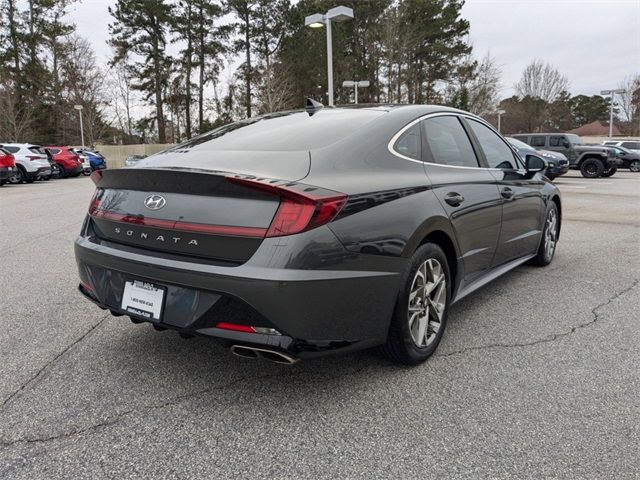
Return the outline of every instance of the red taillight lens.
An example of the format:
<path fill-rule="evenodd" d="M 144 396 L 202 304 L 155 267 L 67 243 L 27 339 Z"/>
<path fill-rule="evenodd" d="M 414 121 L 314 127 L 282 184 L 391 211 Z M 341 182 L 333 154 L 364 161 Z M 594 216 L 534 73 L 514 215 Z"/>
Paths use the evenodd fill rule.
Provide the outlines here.
<path fill-rule="evenodd" d="M 27 155 L 26 158 L 28 158 L 30 161 L 41 160 L 41 157 L 39 156 L 33 156 Z"/>
<path fill-rule="evenodd" d="M 256 333 L 254 329 L 250 326 L 243 325 L 224 322 L 220 322 L 216 324 L 216 328 L 224 329 L 227 330 L 243 332 L 248 333 Z"/>
<path fill-rule="evenodd" d="M 277 211 L 266 234 L 266 237 L 273 237 L 290 235 L 303 232 L 330 222 L 336 217 L 348 199 L 346 194 L 326 190 L 299 184 L 242 177 L 226 177 L 229 181 L 252 188 L 274 193 L 281 197 L 281 201 Z"/>

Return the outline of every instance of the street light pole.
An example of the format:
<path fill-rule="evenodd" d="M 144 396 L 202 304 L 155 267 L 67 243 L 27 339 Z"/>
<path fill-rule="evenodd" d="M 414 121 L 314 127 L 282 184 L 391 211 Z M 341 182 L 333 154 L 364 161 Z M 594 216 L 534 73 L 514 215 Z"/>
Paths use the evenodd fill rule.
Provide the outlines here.
<path fill-rule="evenodd" d="M 342 86 L 346 88 L 352 88 L 352 86 L 355 90 L 355 104 L 358 104 L 358 88 L 360 87 L 364 88 L 370 86 L 370 82 L 368 80 L 362 81 L 357 81 L 353 80 L 355 81 L 343 81 L 343 82 Z"/>
<path fill-rule="evenodd" d="M 329 106 L 334 106 L 334 95 L 332 53 L 332 21 L 337 22 L 342 22 L 353 18 L 353 9 L 343 6 L 339 6 L 329 10 L 324 14 L 317 13 L 310 15 L 305 18 L 305 25 L 314 28 L 320 28 L 326 25 L 327 49 L 327 66 L 328 88 L 328 102 Z"/>
<path fill-rule="evenodd" d="M 332 36 L 331 19 L 327 18 L 325 21 L 326 25 L 327 56 L 327 65 L 328 87 L 328 102 L 329 106 L 334 106 L 334 96 L 333 73 L 333 69 L 332 40 Z"/>
<path fill-rule="evenodd" d="M 603 90 L 599 93 L 602 95 L 611 95 L 610 106 L 610 112 L 609 133 L 609 138 L 612 139 L 613 125 L 613 118 L 614 98 L 615 94 L 621 94 L 625 93 L 625 89 L 619 89 L 615 90 Z"/>
<path fill-rule="evenodd" d="M 497 120 L 497 128 L 499 133 L 501 133 L 501 116 L 506 113 L 506 111 L 502 109 L 496 111 L 498 117 Z"/>
<path fill-rule="evenodd" d="M 74 108 L 79 111 L 80 123 L 81 136 L 82 148 L 83 152 L 85 149 L 84 137 L 83 128 L 83 118 L 82 114 L 83 106 L 81 105 L 74 105 Z"/>

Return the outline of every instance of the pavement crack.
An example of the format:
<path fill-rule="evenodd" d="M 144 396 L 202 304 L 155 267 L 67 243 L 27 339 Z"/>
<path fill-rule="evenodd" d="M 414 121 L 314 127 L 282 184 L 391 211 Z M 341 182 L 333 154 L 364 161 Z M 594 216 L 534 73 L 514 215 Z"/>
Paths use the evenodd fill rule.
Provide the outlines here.
<path fill-rule="evenodd" d="M 167 401 L 152 405 L 147 405 L 143 407 L 124 410 L 97 423 L 85 427 L 47 436 L 28 438 L 21 438 L 5 441 L 0 441 L 0 448 L 5 449 L 10 448 L 18 444 L 33 444 L 44 443 L 61 439 L 69 438 L 88 433 L 92 433 L 98 431 L 103 428 L 118 424 L 124 417 L 138 412 L 158 410 L 177 405 L 184 401 L 217 392 L 223 391 L 241 383 L 274 378 L 293 377 L 307 373 L 309 372 L 303 369 L 298 371 L 284 374 L 280 373 L 251 376 L 244 376 L 219 386 L 204 389 L 175 397 Z M 338 376 L 352 375 L 366 369 L 367 365 L 347 372 L 342 373 Z"/>
<path fill-rule="evenodd" d="M 17 389 L 6 398 L 3 400 L 2 405 L 4 407 L 29 386 L 36 381 L 58 360 L 74 347 L 81 342 L 104 322 L 109 315 L 108 312 L 96 323 L 70 344 L 61 351 L 53 358 L 44 365 L 33 375 Z"/>
<path fill-rule="evenodd" d="M 591 326 L 600 319 L 598 311 L 602 308 L 610 304 L 621 296 L 635 288 L 640 283 L 640 279 L 635 279 L 631 285 L 617 292 L 606 300 L 591 309 L 592 318 L 588 321 L 571 327 L 569 330 L 562 332 L 548 335 L 542 338 L 526 342 L 500 343 L 491 344 L 465 348 L 445 353 L 433 355 L 436 357 L 447 357 L 459 355 L 472 351 L 491 349 L 535 346 L 539 344 L 553 342 L 559 339 L 570 335 L 581 329 Z"/>

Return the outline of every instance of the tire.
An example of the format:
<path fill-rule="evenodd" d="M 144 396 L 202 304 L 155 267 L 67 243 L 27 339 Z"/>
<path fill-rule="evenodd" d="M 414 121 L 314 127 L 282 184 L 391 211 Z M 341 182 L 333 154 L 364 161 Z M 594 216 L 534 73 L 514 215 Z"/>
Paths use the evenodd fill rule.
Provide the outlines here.
<path fill-rule="evenodd" d="M 635 160 L 630 163 L 629 168 L 631 172 L 640 172 L 640 160 Z"/>
<path fill-rule="evenodd" d="M 617 167 L 614 166 L 606 170 L 602 173 L 602 177 L 609 177 L 613 176 L 616 172 L 617 171 Z"/>
<path fill-rule="evenodd" d="M 24 181 L 26 176 L 22 166 L 17 166 L 15 173 L 8 179 L 9 183 L 14 184 L 20 184 Z"/>
<path fill-rule="evenodd" d="M 584 160 L 580 166 L 580 170 L 583 177 L 588 178 L 596 178 L 601 176 L 604 170 L 604 166 L 600 160 L 590 158 L 585 160 Z"/>
<path fill-rule="evenodd" d="M 68 176 L 68 174 L 64 168 L 58 164 L 58 178 L 67 178 Z"/>
<path fill-rule="evenodd" d="M 412 257 L 409 265 L 401 280 L 401 285 L 386 341 L 382 348 L 386 355 L 396 363 L 407 365 L 416 365 L 425 361 L 435 352 L 445 330 L 451 296 L 452 283 L 446 255 L 437 244 L 427 243 L 418 248 Z M 425 293 L 424 284 L 433 283 L 429 293 Z"/>
<path fill-rule="evenodd" d="M 539 247 L 536 256 L 531 259 L 529 263 L 539 266 L 545 266 L 550 264 L 553 259 L 557 245 L 558 235 L 560 224 L 560 218 L 558 213 L 558 209 L 555 202 L 551 201 L 545 217 L 545 223 Z"/>
<path fill-rule="evenodd" d="M 4 186 L 7 182 L 7 180 L 0 180 L 0 187 Z"/>

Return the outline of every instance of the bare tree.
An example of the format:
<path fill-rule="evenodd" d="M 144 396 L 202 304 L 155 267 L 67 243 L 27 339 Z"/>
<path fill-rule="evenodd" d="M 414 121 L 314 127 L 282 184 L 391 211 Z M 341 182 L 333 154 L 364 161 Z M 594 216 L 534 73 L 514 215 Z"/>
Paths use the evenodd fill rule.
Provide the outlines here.
<path fill-rule="evenodd" d="M 260 82 L 257 88 L 255 99 L 257 105 L 257 109 L 259 114 L 269 113 L 285 109 L 292 103 L 293 89 L 293 83 L 290 78 L 290 73 L 283 64 L 269 64 L 265 63 L 259 67 L 259 78 Z"/>
<path fill-rule="evenodd" d="M 501 89 L 501 82 L 502 70 L 490 53 L 487 53 L 479 62 L 476 67 L 474 77 L 471 83 L 469 91 L 469 106 L 471 112 L 480 115 L 495 110 L 499 100 L 499 96 Z"/>
<path fill-rule="evenodd" d="M 119 62 L 112 67 L 110 73 L 110 86 L 109 91 L 116 121 L 119 129 L 129 137 L 127 141 L 131 141 L 133 134 L 133 128 L 132 111 L 134 96 L 131 86 L 131 78 L 125 66 L 125 62 Z"/>
<path fill-rule="evenodd" d="M 525 68 L 519 81 L 515 86 L 516 93 L 523 98 L 528 96 L 537 99 L 541 99 L 551 104 L 564 91 L 568 91 L 570 84 L 567 78 L 560 73 L 556 68 L 551 65 L 540 60 L 536 59 Z"/>
<path fill-rule="evenodd" d="M 0 113 L 0 138 L 13 142 L 24 142 L 29 135 L 34 121 L 34 107 L 32 103 L 22 101 L 20 93 L 12 84 L 8 79 L 0 79 Z"/>
<path fill-rule="evenodd" d="M 621 112 L 630 124 L 628 130 L 629 134 L 634 135 L 640 135 L 640 74 L 635 74 L 627 77 L 618 85 L 618 89 L 624 90 L 624 93 L 616 95 Z"/>

